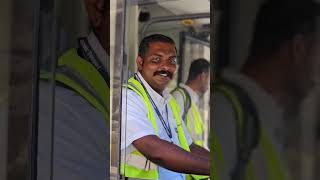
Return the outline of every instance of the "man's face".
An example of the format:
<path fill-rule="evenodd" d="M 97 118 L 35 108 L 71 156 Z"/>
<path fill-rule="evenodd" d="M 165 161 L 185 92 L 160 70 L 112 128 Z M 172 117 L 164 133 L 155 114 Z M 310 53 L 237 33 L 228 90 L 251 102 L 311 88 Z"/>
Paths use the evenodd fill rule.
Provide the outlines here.
<path fill-rule="evenodd" d="M 143 57 L 138 56 L 137 60 L 136 60 L 138 67 L 139 72 L 141 73 L 143 77 L 146 81 L 154 90 L 160 94 L 162 94 L 163 91 L 167 86 L 172 79 L 174 74 L 176 70 L 176 56 L 177 58 L 176 52 L 175 45 L 173 44 L 162 42 L 153 42 L 149 43 L 148 50 Z"/>
<path fill-rule="evenodd" d="M 200 76 L 201 85 L 201 89 L 200 90 L 203 95 L 208 89 L 209 83 L 209 72 L 203 72 Z"/>

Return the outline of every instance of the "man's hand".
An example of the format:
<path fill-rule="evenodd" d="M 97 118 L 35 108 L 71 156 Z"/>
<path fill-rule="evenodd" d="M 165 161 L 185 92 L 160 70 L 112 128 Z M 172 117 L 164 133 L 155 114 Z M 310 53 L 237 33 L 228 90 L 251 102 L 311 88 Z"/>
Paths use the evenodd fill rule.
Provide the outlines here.
<path fill-rule="evenodd" d="M 136 140 L 133 143 L 134 147 L 145 156 L 145 157 L 158 165 L 170 170 L 177 172 L 189 174 L 208 175 L 210 174 L 210 163 L 209 159 L 204 156 L 200 156 L 186 151 L 176 145 L 161 139 L 154 135 L 149 135 Z"/>

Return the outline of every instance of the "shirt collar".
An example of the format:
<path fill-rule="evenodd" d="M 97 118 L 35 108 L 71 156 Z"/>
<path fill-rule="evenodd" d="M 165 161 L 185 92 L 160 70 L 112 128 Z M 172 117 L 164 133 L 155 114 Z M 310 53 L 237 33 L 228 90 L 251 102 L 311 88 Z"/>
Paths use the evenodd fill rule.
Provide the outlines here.
<path fill-rule="evenodd" d="M 182 83 L 180 83 L 179 86 L 186 89 L 189 94 L 192 101 L 194 103 L 198 106 L 199 106 L 199 98 L 200 98 L 198 94 L 192 89 L 188 86 Z"/>
<path fill-rule="evenodd" d="M 110 67 L 110 63 L 109 56 L 106 52 L 105 50 L 100 43 L 96 36 L 92 31 L 87 37 L 88 42 L 91 47 L 98 57 L 99 61 L 102 63 L 106 70 L 107 71 L 109 72 Z"/>
<path fill-rule="evenodd" d="M 155 91 L 145 80 L 139 72 L 137 74 L 140 79 L 145 87 L 147 91 L 155 103 L 159 110 L 163 111 L 167 103 L 168 103 L 171 96 L 168 89 L 167 88 L 163 91 L 162 96 Z"/>

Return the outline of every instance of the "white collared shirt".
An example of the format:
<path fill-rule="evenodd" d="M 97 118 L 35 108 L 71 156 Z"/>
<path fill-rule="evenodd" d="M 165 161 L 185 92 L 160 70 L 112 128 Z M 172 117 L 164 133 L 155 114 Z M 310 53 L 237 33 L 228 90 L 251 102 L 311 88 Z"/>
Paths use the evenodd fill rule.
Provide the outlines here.
<path fill-rule="evenodd" d="M 182 83 L 180 83 L 179 86 L 185 89 L 186 89 L 186 90 L 190 96 L 192 102 L 198 107 L 199 107 L 199 98 L 200 98 L 198 94 L 188 86 Z M 174 90 L 173 95 L 177 101 L 178 104 L 180 108 L 182 114 L 183 114 L 185 110 L 184 109 L 184 99 L 181 93 L 180 93 L 176 91 L 175 92 Z"/>
<path fill-rule="evenodd" d="M 198 94 L 192 89 L 188 86 L 182 83 L 180 83 L 180 86 L 186 89 L 190 96 L 193 103 L 195 103 L 195 104 L 198 108 L 199 104 L 199 100 L 200 98 Z"/>
<path fill-rule="evenodd" d="M 134 141 L 145 136 L 152 135 L 156 135 L 151 123 L 147 116 L 147 110 L 144 103 L 143 99 L 139 95 L 133 91 L 124 89 L 123 95 L 122 118 L 122 132 L 121 151 L 122 154 L 128 154 L 137 149 L 132 145 L 133 140 Z M 169 142 L 172 142 L 176 145 L 180 146 L 177 132 L 176 123 L 170 108 L 169 103 L 171 96 L 167 89 L 163 91 L 163 96 L 160 95 L 150 87 L 148 83 L 143 78 L 139 72 L 138 76 L 142 82 L 146 89 L 149 94 L 155 103 L 166 123 L 169 121 L 170 127 L 172 134 L 172 138 L 169 137 L 164 128 L 159 118 L 155 112 L 156 123 L 158 128 L 158 137 Z M 159 176 L 159 180 L 184 180 L 186 175 L 174 172 L 158 166 Z M 184 123 L 182 121 L 182 126 L 184 130 L 188 144 L 191 145 L 192 141 L 188 134 L 187 130 Z"/>

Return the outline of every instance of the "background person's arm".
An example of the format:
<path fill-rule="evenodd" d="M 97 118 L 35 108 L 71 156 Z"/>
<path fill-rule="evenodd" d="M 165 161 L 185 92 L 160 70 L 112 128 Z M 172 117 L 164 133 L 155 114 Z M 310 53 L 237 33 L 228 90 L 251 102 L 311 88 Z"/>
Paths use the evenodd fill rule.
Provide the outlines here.
<path fill-rule="evenodd" d="M 210 163 L 209 158 L 205 158 L 191 153 L 184 150 L 178 146 L 171 143 L 167 141 L 161 139 L 154 135 L 148 135 L 150 136 L 145 136 L 141 138 L 134 141 L 133 144 L 142 154 L 150 160 L 158 165 L 170 170 L 177 172 L 189 174 L 210 175 Z"/>

